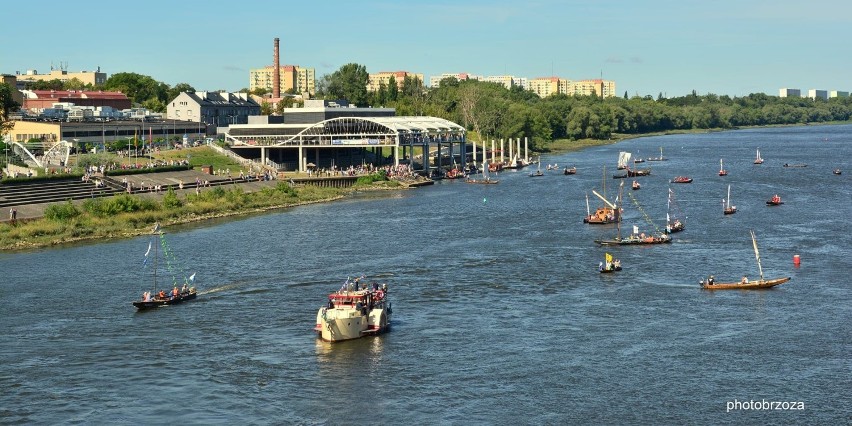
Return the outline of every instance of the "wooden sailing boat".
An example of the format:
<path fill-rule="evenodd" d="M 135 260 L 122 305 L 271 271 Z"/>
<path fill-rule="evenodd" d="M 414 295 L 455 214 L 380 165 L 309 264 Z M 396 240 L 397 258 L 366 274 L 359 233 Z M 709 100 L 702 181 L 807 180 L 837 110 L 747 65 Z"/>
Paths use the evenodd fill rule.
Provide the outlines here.
<path fill-rule="evenodd" d="M 663 149 L 661 145 L 660 150 L 660 156 L 658 157 L 651 157 L 647 158 L 647 161 L 667 161 L 667 159 L 663 157 Z"/>
<path fill-rule="evenodd" d="M 666 233 L 668 234 L 683 231 L 685 228 L 685 224 L 677 217 L 682 216 L 679 214 L 672 219 L 670 215 L 671 208 L 673 204 L 677 207 L 675 203 L 673 190 L 669 187 L 669 192 L 667 204 L 666 225 Z"/>
<path fill-rule="evenodd" d="M 599 273 L 611 273 L 622 270 L 620 260 L 614 259 L 610 253 L 605 253 L 605 263 L 601 263 L 599 266 Z"/>
<path fill-rule="evenodd" d="M 754 164 L 763 164 L 764 162 L 760 154 L 759 148 L 757 148 L 756 153 L 756 159 L 754 160 Z"/>
<path fill-rule="evenodd" d="M 720 159 L 720 167 L 719 176 L 725 176 L 729 173 L 724 169 L 723 165 L 723 161 L 724 160 Z"/>
<path fill-rule="evenodd" d="M 465 181 L 466 183 L 477 184 L 495 184 L 499 183 L 499 180 L 491 179 L 489 175 L 489 166 L 487 161 L 483 163 L 482 173 L 483 175 L 483 179 L 478 179 L 466 178 Z"/>
<path fill-rule="evenodd" d="M 540 156 L 537 165 L 537 171 L 529 174 L 530 177 L 538 177 L 543 176 L 543 172 L 541 171 L 540 162 Z"/>
<path fill-rule="evenodd" d="M 708 290 L 731 289 L 763 289 L 770 288 L 788 281 L 792 278 L 786 277 L 765 280 L 763 272 L 758 248 L 754 231 L 750 231 L 755 255 L 760 277 L 758 281 L 749 281 L 746 275 L 739 282 L 725 283 L 717 283 L 712 275 L 706 280 L 700 281 L 701 287 Z"/>
<path fill-rule="evenodd" d="M 601 195 L 592 189 L 593 194 L 603 201 L 604 205 L 601 207 L 597 208 L 594 214 L 590 213 L 590 208 L 588 194 L 586 194 L 587 214 L 583 221 L 584 223 L 601 225 L 620 222 L 621 218 L 621 212 L 618 206 L 608 201 L 606 197 L 606 176 L 605 167 L 604 165 L 602 184 L 604 195 Z"/>
<path fill-rule="evenodd" d="M 737 207 L 733 205 L 731 205 L 730 200 L 731 197 L 730 192 L 730 185 L 728 185 L 728 192 L 727 197 L 723 202 L 724 208 L 723 212 L 725 216 L 726 215 L 735 214 L 737 211 Z"/>
<path fill-rule="evenodd" d="M 189 300 L 195 299 L 198 296 L 195 287 L 187 287 L 190 283 L 194 282 L 195 273 L 185 279 L 184 285 L 182 289 L 178 290 L 176 282 L 177 280 L 173 278 L 174 286 L 173 290 L 167 292 L 163 289 L 158 292 L 157 281 L 157 276 L 159 265 L 159 247 L 162 246 L 163 252 L 169 271 L 174 274 L 173 267 L 173 256 L 165 241 L 161 230 L 159 224 L 156 224 L 152 234 L 152 239 L 149 243 L 148 249 L 145 254 L 145 265 L 153 247 L 154 252 L 153 259 L 153 292 L 145 292 L 140 300 L 131 302 L 137 309 L 141 310 L 176 304 Z"/>
<path fill-rule="evenodd" d="M 596 243 L 603 245 L 641 245 L 671 243 L 671 237 L 666 234 L 657 232 L 652 234 L 646 235 L 643 233 L 639 234 L 638 226 L 634 225 L 632 234 L 625 238 L 621 237 L 621 223 L 619 220 L 617 228 L 617 235 L 614 239 L 604 240 L 595 240 Z M 645 213 L 638 204 L 635 199 L 629 194 L 647 220 L 653 224 Z M 623 193 L 623 181 L 619 188 L 619 208 Z"/>

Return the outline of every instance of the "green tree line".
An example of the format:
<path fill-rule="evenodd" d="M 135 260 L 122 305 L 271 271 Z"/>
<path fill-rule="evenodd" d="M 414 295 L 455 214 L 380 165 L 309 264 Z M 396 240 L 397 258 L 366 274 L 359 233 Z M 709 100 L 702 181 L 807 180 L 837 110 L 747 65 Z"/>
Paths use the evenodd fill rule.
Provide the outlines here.
<path fill-rule="evenodd" d="M 849 120 L 852 115 L 852 98 L 834 98 L 827 100 L 804 98 L 784 98 L 757 93 L 741 97 L 714 94 L 698 95 L 695 91 L 685 96 L 672 98 L 645 96 L 622 97 L 574 96 L 556 94 L 543 98 L 518 87 L 507 89 L 501 84 L 451 78 L 444 79 L 438 88 L 426 88 L 418 79 L 408 78 L 398 87 L 394 80 L 372 93 L 366 90 L 369 75 L 363 65 L 348 64 L 331 74 L 323 77 L 318 84 L 318 95 L 327 99 L 345 99 L 358 106 L 395 107 L 398 115 L 425 115 L 441 117 L 460 124 L 480 135 L 483 139 L 529 137 L 535 150 L 546 149 L 550 142 L 560 139 L 611 139 L 616 133 L 629 135 L 680 130 L 711 129 L 730 129 L 745 126 L 782 125 Z"/>

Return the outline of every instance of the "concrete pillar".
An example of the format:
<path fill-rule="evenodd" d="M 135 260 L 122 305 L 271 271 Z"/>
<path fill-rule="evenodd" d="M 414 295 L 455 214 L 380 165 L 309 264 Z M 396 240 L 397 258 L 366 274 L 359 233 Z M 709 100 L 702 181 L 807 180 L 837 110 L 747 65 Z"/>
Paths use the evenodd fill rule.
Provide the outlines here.
<path fill-rule="evenodd" d="M 518 158 L 520 158 L 521 154 L 521 141 L 520 137 L 516 139 L 517 146 L 517 150 L 516 150 Z"/>
<path fill-rule="evenodd" d="M 260 151 L 261 155 L 261 163 L 264 167 L 266 164 L 266 160 L 267 156 L 266 149 L 265 147 L 261 147 Z"/>
<path fill-rule="evenodd" d="M 491 163 L 495 163 L 496 159 L 495 148 L 495 141 L 496 140 L 492 139 L 491 144 Z"/>
<path fill-rule="evenodd" d="M 504 147 L 504 140 L 502 137 L 500 140 L 500 162 L 501 164 L 505 164 Z"/>
<path fill-rule="evenodd" d="M 512 162 L 514 158 L 513 153 L 513 148 L 514 144 L 512 138 L 509 138 L 508 142 L 509 148 L 509 161 Z M 514 166 L 514 164 L 510 164 L 510 166 Z"/>
<path fill-rule="evenodd" d="M 472 145 L 473 151 L 473 164 L 475 168 L 477 164 L 477 158 L 476 160 L 477 152 L 476 144 L 475 141 Z"/>
<path fill-rule="evenodd" d="M 525 159 L 527 163 L 529 163 L 528 148 L 528 137 L 526 137 L 525 136 L 524 141 Z"/>

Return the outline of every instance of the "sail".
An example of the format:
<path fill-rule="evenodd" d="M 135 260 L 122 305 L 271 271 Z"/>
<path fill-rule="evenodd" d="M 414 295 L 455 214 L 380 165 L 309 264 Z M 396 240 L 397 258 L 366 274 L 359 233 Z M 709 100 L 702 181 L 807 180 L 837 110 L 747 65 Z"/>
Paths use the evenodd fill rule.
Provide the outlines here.
<path fill-rule="evenodd" d="M 635 234 L 639 234 L 639 229 L 637 225 L 633 225 L 633 233 Z"/>
<path fill-rule="evenodd" d="M 751 233 L 755 255 L 759 271 L 761 282 L 764 279 L 763 274 L 758 247 L 756 241 L 756 237 L 754 232 L 752 229 Z"/>
<path fill-rule="evenodd" d="M 632 154 L 628 152 L 621 151 L 619 154 L 618 163 L 618 167 L 621 169 L 628 167 L 628 164 L 630 160 Z"/>
<path fill-rule="evenodd" d="M 611 263 L 613 259 L 611 254 L 609 253 L 605 253 L 605 259 L 607 264 Z"/>

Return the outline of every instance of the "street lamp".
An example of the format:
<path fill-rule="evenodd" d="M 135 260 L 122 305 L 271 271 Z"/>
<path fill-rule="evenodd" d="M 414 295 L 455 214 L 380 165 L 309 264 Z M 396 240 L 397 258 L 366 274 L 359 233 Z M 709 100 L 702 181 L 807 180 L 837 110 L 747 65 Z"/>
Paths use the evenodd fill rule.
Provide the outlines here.
<path fill-rule="evenodd" d="M 127 136 L 126 139 L 128 139 L 128 149 L 127 154 L 129 160 L 130 157 L 131 143 L 135 138 L 135 136 L 131 137 L 132 136 Z M 135 164 L 134 165 L 135 167 Z"/>

